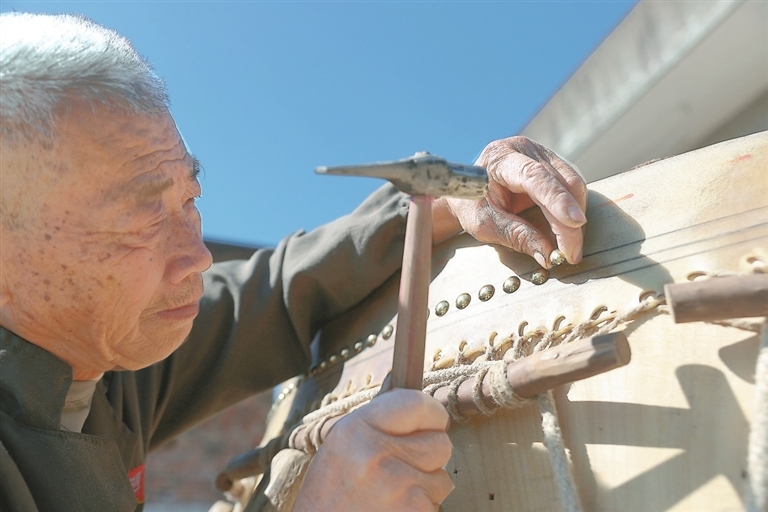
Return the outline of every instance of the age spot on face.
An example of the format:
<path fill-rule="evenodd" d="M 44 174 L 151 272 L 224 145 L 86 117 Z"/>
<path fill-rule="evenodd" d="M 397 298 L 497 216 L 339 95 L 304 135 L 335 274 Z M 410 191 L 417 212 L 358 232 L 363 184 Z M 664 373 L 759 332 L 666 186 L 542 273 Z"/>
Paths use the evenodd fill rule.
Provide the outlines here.
<path fill-rule="evenodd" d="M 43 280 L 43 284 L 47 286 L 50 285 L 50 279 L 46 278 L 44 279 Z"/>
<path fill-rule="evenodd" d="M 51 299 L 49 295 L 48 294 L 44 294 L 44 297 L 43 297 L 46 302 L 49 302 Z"/>
<path fill-rule="evenodd" d="M 52 238 L 50 234 L 45 234 L 45 239 L 49 241 Z"/>

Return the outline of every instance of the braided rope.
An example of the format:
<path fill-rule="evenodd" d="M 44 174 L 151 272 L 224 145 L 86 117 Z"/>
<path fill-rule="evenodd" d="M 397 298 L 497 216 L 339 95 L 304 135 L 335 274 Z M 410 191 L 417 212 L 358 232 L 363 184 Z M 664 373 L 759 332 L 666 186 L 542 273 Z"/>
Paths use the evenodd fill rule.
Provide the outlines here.
<path fill-rule="evenodd" d="M 484 415 L 489 416 L 493 414 L 493 409 L 489 408 L 485 403 L 482 391 L 482 386 L 484 379 L 490 368 L 484 367 L 477 372 L 473 386 L 473 401 L 478 408 Z"/>
<path fill-rule="evenodd" d="M 510 345 L 501 358 L 496 359 L 500 354 L 491 350 L 486 351 L 488 359 L 478 359 L 468 364 L 456 364 L 452 367 L 425 372 L 423 381 L 425 393 L 432 395 L 440 388 L 449 387 L 449 402 L 454 404 L 452 416 L 455 421 L 464 421 L 456 408 L 458 386 L 467 379 L 474 378 L 473 386 L 475 403 L 480 411 L 487 415 L 493 414 L 494 410 L 486 406 L 482 399 L 481 386 L 486 375 L 490 380 L 491 397 L 499 407 L 514 408 L 533 403 L 535 399 L 525 399 L 516 394 L 506 378 L 506 368 L 509 363 L 526 356 L 535 351 L 578 340 L 589 335 L 605 334 L 632 320 L 641 314 L 660 308 L 664 303 L 663 297 L 654 297 L 642 301 L 622 315 L 611 314 L 606 317 L 595 315 L 586 322 L 555 331 L 536 330 L 520 336 L 512 341 L 511 337 L 501 342 L 498 346 Z M 342 398 L 330 393 L 323 398 L 320 408 L 306 415 L 301 423 L 306 426 L 311 425 L 323 418 L 345 414 L 368 402 L 379 392 L 380 386 L 372 386 L 350 393 Z M 492 333 L 491 343 L 496 334 Z M 315 447 L 320 446 L 312 441 Z M 494 348 L 492 343 L 488 348 Z"/>
<path fill-rule="evenodd" d="M 538 395 L 538 404 L 542 418 L 542 428 L 544 435 L 544 444 L 548 451 L 563 509 L 567 512 L 581 512 L 582 508 L 578 496 L 566 453 L 553 396 L 551 390 Z"/>

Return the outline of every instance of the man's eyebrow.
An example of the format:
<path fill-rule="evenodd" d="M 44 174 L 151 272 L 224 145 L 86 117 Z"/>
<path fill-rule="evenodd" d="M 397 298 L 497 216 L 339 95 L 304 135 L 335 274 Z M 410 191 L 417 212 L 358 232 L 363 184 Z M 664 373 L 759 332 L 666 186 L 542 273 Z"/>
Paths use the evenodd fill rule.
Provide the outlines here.
<path fill-rule="evenodd" d="M 136 198 L 141 201 L 148 201 L 154 199 L 173 186 L 174 181 L 171 177 L 167 179 L 157 179 L 140 182 L 136 184 L 131 192 L 134 193 Z M 188 179 L 190 183 L 196 181 L 202 169 L 200 162 L 196 157 L 190 154 L 191 164 Z"/>
<path fill-rule="evenodd" d="M 190 154 L 192 161 L 192 165 L 189 177 L 190 181 L 194 181 L 198 179 L 202 169 L 202 166 L 200 162 L 194 155 Z"/>

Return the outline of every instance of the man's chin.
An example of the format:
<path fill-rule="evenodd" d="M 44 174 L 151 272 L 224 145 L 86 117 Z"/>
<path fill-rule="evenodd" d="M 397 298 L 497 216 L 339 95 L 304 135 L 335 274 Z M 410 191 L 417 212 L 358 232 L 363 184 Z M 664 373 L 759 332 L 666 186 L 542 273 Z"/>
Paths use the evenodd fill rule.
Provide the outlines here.
<path fill-rule="evenodd" d="M 152 349 L 139 353 L 134 357 L 123 359 L 122 364 L 113 366 L 113 371 L 136 371 L 154 365 L 163 361 L 176 351 L 186 340 L 191 330 L 192 323 L 190 321 L 188 325 L 177 328 L 170 332 L 165 331 L 164 334 L 159 334 L 151 337 L 155 340 L 162 340 L 162 343 L 151 343 L 148 348 Z"/>

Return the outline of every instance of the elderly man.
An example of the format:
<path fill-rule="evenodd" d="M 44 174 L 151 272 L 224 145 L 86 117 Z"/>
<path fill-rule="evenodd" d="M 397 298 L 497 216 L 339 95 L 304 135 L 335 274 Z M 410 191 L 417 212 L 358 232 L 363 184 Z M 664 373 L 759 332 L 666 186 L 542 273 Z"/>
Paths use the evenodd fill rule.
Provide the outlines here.
<path fill-rule="evenodd" d="M 142 509 L 145 454 L 203 419 L 248 396 L 308 370 L 310 341 L 327 320 L 350 308 L 397 271 L 402 255 L 407 197 L 386 185 L 350 215 L 309 233 L 287 237 L 274 250 L 260 250 L 249 260 L 214 265 L 201 237 L 201 219 L 194 200 L 200 195 L 197 162 L 186 148 L 169 113 L 164 85 L 124 38 L 84 19 L 70 16 L 13 15 L 0 16 L 0 74 L 2 93 L 0 224 L 0 389 L 2 393 L 0 432 L 0 508 L 4 511 L 131 511 Z M 434 510 L 453 488 L 444 466 L 450 455 L 446 412 L 431 397 L 415 391 L 396 390 L 384 394 L 338 423 L 312 462 L 295 507 L 296 511 Z M 512 138 L 489 144 L 477 162 L 488 169 L 492 185 L 484 201 L 436 200 L 434 243 L 465 230 L 482 241 L 499 243 L 530 254 L 544 266 L 556 244 L 572 263 L 580 261 L 586 194 L 578 174 L 550 151 L 526 139 Z M 537 204 L 550 222 L 551 233 L 539 232 L 514 214 Z"/>

